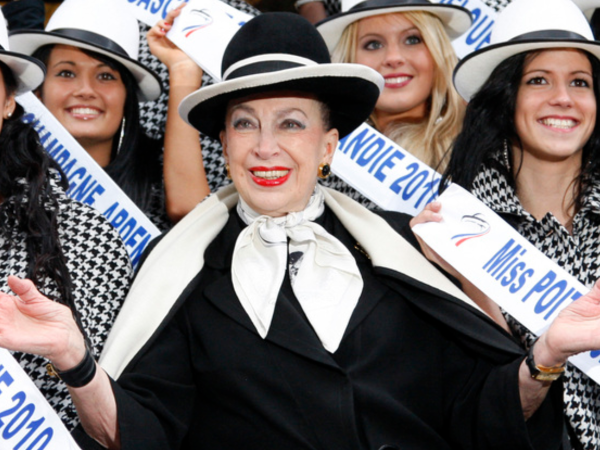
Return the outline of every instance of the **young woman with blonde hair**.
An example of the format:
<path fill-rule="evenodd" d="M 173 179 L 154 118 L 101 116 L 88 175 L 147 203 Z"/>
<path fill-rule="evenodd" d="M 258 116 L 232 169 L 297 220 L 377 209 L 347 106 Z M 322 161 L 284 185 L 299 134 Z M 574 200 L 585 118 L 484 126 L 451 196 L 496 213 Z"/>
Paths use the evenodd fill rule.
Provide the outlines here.
<path fill-rule="evenodd" d="M 460 130 L 466 105 L 452 86 L 452 72 L 458 60 L 450 41 L 468 29 L 471 23 L 470 13 L 466 9 L 450 5 L 433 4 L 426 0 L 415 1 L 399 0 L 369 0 L 360 3 L 322 22 L 317 26 L 331 51 L 333 61 L 364 64 L 380 72 L 386 80 L 385 88 L 369 121 L 380 131 L 432 167 L 444 166 L 443 159 L 445 153 Z"/>

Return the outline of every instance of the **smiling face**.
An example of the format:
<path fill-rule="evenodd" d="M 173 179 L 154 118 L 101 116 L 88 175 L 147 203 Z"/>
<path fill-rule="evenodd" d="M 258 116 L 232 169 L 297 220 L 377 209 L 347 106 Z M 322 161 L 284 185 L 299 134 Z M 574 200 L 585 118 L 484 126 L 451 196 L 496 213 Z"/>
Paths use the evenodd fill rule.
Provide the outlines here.
<path fill-rule="evenodd" d="M 395 119 L 421 119 L 427 114 L 427 102 L 433 89 L 435 73 L 435 64 L 418 28 L 401 13 L 395 13 L 364 18 L 358 22 L 355 62 L 371 67 L 385 77 L 385 87 L 376 105 L 375 115 L 385 119 L 391 115 Z"/>
<path fill-rule="evenodd" d="M 523 73 L 516 100 L 515 119 L 516 131 L 522 142 L 524 154 L 539 160 L 552 161 L 574 160 L 577 164 L 581 164 L 581 151 L 593 132 L 596 120 L 596 99 L 594 93 L 591 62 L 583 52 L 573 49 L 556 49 L 532 54 L 525 63 Z"/>
<path fill-rule="evenodd" d="M 47 65 L 48 72 L 42 87 L 40 95 L 42 101 L 49 110 L 86 150 L 92 147 L 100 145 L 111 148 L 113 138 L 119 129 L 123 116 L 126 97 L 126 89 L 118 70 L 114 69 L 74 47 L 61 45 L 57 45 L 51 50 Z"/>
<path fill-rule="evenodd" d="M 248 97 L 231 102 L 228 106 L 224 130 L 221 135 L 225 160 L 229 165 L 231 177 L 241 197 L 257 213 L 274 217 L 282 216 L 290 212 L 300 211 L 305 208 L 313 192 L 317 179 L 318 166 L 322 163 L 330 163 L 337 144 L 338 134 L 336 128 L 326 131 L 322 111 L 323 105 L 313 98 L 296 96 L 289 93 L 283 93 L 279 96 L 263 97 Z"/>

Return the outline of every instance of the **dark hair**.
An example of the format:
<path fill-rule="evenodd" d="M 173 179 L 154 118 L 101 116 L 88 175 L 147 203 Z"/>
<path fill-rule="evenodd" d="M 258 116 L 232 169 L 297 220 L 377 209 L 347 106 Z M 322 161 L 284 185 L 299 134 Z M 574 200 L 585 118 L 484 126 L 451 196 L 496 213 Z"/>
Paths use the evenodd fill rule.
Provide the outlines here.
<path fill-rule="evenodd" d="M 449 163 L 440 186 L 446 186 L 449 180 L 471 191 L 473 181 L 483 166 L 494 168 L 504 175 L 511 186 L 515 188 L 515 179 L 511 171 L 498 161 L 497 155 L 503 148 L 505 140 L 521 147 L 521 140 L 517 134 L 515 122 L 516 100 L 526 61 L 538 52 L 533 51 L 512 56 L 499 64 L 484 84 L 468 104 L 462 131 L 457 137 L 453 145 Z M 576 211 L 580 208 L 583 193 L 590 176 L 599 173 L 600 157 L 600 115 L 597 114 L 594 129 L 588 141 L 583 147 L 581 173 L 575 181 L 577 187 L 575 202 Z M 593 87 L 597 107 L 600 103 L 600 62 L 591 54 L 584 52 L 592 65 Z M 508 144 L 509 156 L 512 149 Z"/>
<path fill-rule="evenodd" d="M 104 169 L 141 210 L 147 211 L 152 201 L 152 184 L 160 181 L 162 176 L 160 161 L 161 143 L 148 137 L 143 131 L 139 121 L 139 107 L 136 82 L 130 71 L 117 61 L 103 54 L 83 49 L 77 48 L 87 55 L 118 71 L 126 89 L 126 97 L 124 110 L 125 130 L 119 129 L 113 138 L 110 163 Z M 45 45 L 36 50 L 33 55 L 47 65 L 52 50 L 55 45 Z M 124 138 L 119 146 L 121 133 Z M 39 88 L 43 94 L 43 83 Z"/>
<path fill-rule="evenodd" d="M 59 238 L 57 220 L 59 209 L 58 199 L 51 185 L 51 171 L 55 169 L 60 187 L 66 190 L 68 183 L 58 164 L 51 159 L 39 141 L 39 137 L 32 125 L 22 121 L 24 110 L 17 102 L 15 110 L 10 118 L 4 120 L 0 134 L 0 191 L 4 200 L 2 206 L 2 216 L 0 220 L 0 229 L 9 239 L 13 230 L 24 233 L 27 253 L 27 275 L 37 286 L 43 286 L 48 279 L 55 283 L 58 289 L 58 298 L 52 298 L 51 293 L 44 293 L 54 300 L 68 306 L 71 310 L 82 332 L 86 336 L 81 323 L 81 319 L 74 302 L 73 285 Z M 5 64 L 0 62 L 0 68 L 4 81 L 5 96 L 15 95 L 17 84 L 12 72 Z"/>

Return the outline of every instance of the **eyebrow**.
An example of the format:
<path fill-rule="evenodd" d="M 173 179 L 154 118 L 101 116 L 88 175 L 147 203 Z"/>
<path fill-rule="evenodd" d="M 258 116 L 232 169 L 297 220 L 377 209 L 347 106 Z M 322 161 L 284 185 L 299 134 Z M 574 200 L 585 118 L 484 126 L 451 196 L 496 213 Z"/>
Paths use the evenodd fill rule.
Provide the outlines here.
<path fill-rule="evenodd" d="M 295 111 L 296 111 L 307 117 L 307 115 L 301 108 L 291 107 L 276 111 L 276 115 L 278 118 L 286 115 Z M 243 104 L 239 104 L 232 107 L 231 112 L 232 113 L 238 110 L 242 110 L 251 114 L 255 114 L 256 113 L 255 109 L 247 105 Z"/>
<path fill-rule="evenodd" d="M 60 60 L 51 67 L 54 68 L 60 65 L 64 64 L 75 67 L 78 64 L 73 61 L 69 60 Z M 97 68 L 106 68 L 104 67 L 117 71 L 109 65 L 105 63 L 100 62 L 96 67 Z"/>
<path fill-rule="evenodd" d="M 533 69 L 523 73 L 523 76 L 526 76 L 536 72 L 540 72 L 544 74 L 550 74 L 554 72 L 549 70 L 543 69 Z M 593 77 L 593 73 L 583 70 L 578 70 L 570 72 L 569 71 L 569 75 L 574 75 L 581 74 Z"/>
<path fill-rule="evenodd" d="M 413 26 L 399 31 L 400 34 L 405 34 L 409 32 L 416 32 L 420 33 L 420 30 L 415 26 Z M 383 36 L 383 35 L 375 31 L 366 34 L 359 38 L 359 40 L 370 36 Z"/>
<path fill-rule="evenodd" d="M 290 107 L 292 108 L 288 108 L 278 111 L 277 112 L 277 117 L 281 117 L 289 114 L 293 112 L 298 112 L 302 114 L 303 116 L 307 117 L 307 116 L 304 110 L 294 107 Z"/>

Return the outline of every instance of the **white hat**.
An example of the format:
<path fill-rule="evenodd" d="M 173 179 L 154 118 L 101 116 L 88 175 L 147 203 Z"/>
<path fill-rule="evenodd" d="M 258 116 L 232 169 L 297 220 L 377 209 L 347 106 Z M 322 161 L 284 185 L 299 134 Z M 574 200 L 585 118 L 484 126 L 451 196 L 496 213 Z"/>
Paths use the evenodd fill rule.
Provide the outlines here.
<path fill-rule="evenodd" d="M 9 48 L 9 41 L 5 19 L 0 8 L 0 61 L 8 66 L 11 70 L 17 83 L 16 95 L 21 94 L 33 90 L 43 82 L 45 74 L 45 69 L 43 64 L 38 60 L 29 56 L 18 53 L 11 52 Z"/>
<path fill-rule="evenodd" d="M 595 41 L 591 28 L 581 9 L 572 0 L 519 0 L 511 3 L 498 15 L 491 37 L 491 42 L 489 46 L 468 55 L 459 62 L 454 72 L 454 85 L 461 96 L 468 101 L 478 91 L 499 64 L 510 57 L 520 53 L 543 49 L 560 48 L 574 48 L 586 51 L 600 59 L 600 43 Z"/>
<path fill-rule="evenodd" d="M 113 0 L 65 0 L 56 10 L 49 21 L 45 31 L 33 30 L 16 30 L 10 34 L 10 44 L 16 50 L 29 55 L 33 54 L 40 47 L 50 44 L 63 44 L 103 54 L 123 64 L 131 73 L 138 84 L 140 101 L 153 100 L 161 94 L 161 83 L 156 74 L 137 61 L 139 44 L 139 30 L 137 21 L 125 1 Z"/>
<path fill-rule="evenodd" d="M 334 50 L 347 26 L 361 19 L 384 14 L 420 11 L 431 13 L 440 19 L 450 39 L 454 39 L 468 30 L 472 23 L 471 13 L 468 9 L 454 5 L 432 3 L 428 0 L 342 0 L 342 12 L 334 15 L 316 24 L 317 29 L 323 37 L 330 52 Z"/>

